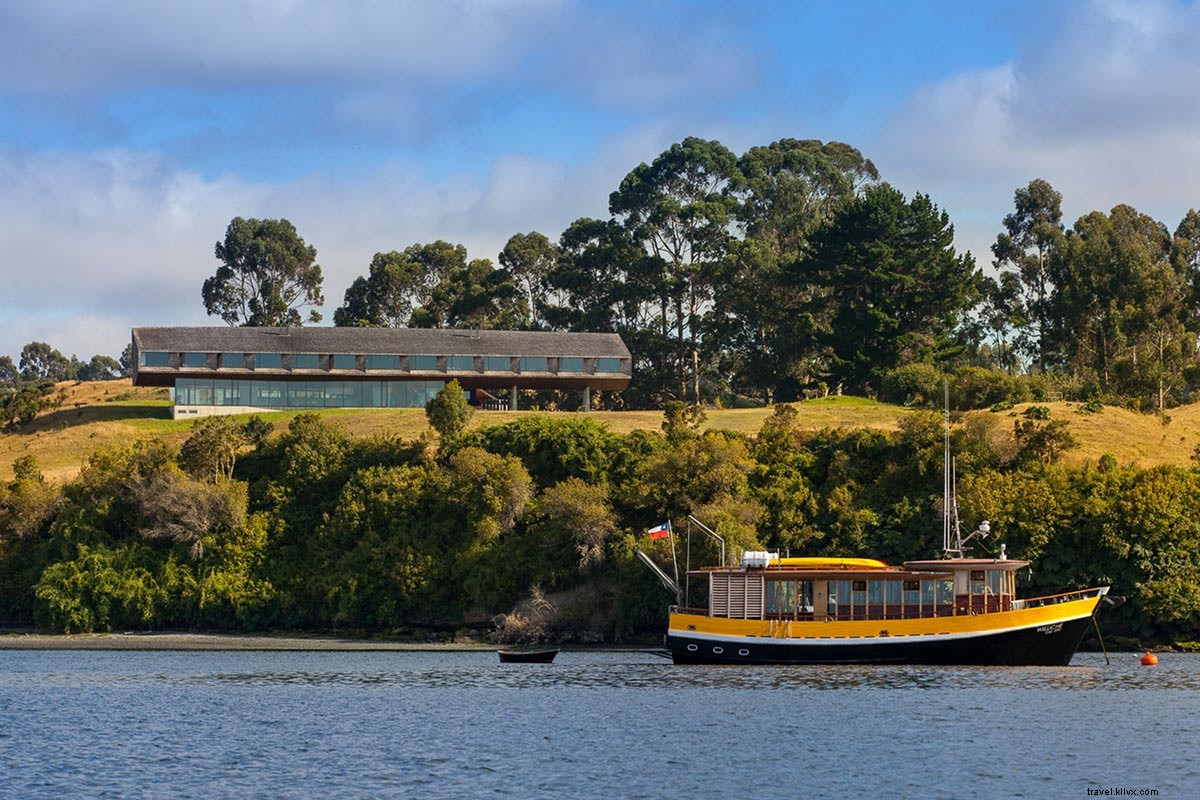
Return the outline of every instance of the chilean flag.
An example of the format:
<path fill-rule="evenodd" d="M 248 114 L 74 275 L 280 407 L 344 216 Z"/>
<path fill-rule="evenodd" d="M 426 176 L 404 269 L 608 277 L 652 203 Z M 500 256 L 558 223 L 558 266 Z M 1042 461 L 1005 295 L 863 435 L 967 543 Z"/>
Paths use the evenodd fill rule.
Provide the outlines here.
<path fill-rule="evenodd" d="M 648 538 L 652 540 L 667 538 L 671 535 L 671 531 L 670 522 L 668 521 L 658 526 L 647 530 Z"/>

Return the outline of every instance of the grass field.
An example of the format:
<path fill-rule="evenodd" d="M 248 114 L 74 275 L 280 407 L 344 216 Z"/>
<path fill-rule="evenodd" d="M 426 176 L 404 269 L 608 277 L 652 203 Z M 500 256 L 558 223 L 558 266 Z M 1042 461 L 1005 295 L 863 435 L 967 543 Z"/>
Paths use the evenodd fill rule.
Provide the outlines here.
<path fill-rule="evenodd" d="M 59 384 L 65 399 L 59 408 L 45 413 L 18 432 L 0 434 L 0 480 L 11 480 L 13 460 L 27 454 L 35 454 L 48 478 L 61 481 L 75 476 L 90 453 L 102 446 L 149 436 L 166 437 L 181 443 L 188 435 L 194 420 L 172 420 L 166 390 L 132 387 L 128 380 L 74 384 Z M 1107 452 L 1122 462 L 1146 466 L 1158 464 L 1187 464 L 1200 438 L 1200 404 L 1174 409 L 1162 418 L 1109 407 L 1094 415 L 1079 414 L 1077 403 L 1048 403 L 1053 419 L 1066 420 L 1073 435 L 1081 442 L 1081 448 L 1068 454 L 1068 462 L 1094 461 Z M 800 423 L 807 430 L 860 427 L 894 431 L 909 409 L 861 398 L 832 397 L 799 403 Z M 320 411 L 354 435 L 388 434 L 408 439 L 428 430 L 424 412 L 416 409 L 356 410 L 334 409 Z M 755 434 L 771 409 L 708 410 L 705 427 Z M 591 415 L 619 432 L 661 429 L 662 414 L 656 411 L 598 412 Z M 985 416 L 995 422 L 997 435 L 1007 434 L 1025 406 L 1018 406 L 1011 411 L 996 413 L 985 411 L 969 412 L 973 416 Z M 504 423 L 523 415 L 573 412 L 479 412 L 474 415 L 471 427 Z M 273 412 L 259 415 L 281 428 L 299 412 Z"/>

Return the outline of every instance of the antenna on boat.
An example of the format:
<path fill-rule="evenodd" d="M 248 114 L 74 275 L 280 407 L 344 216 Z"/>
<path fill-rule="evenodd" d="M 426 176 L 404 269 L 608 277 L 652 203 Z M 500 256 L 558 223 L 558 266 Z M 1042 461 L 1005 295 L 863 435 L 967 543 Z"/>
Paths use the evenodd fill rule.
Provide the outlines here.
<path fill-rule="evenodd" d="M 950 436 L 949 388 L 948 377 L 944 382 L 944 487 L 943 510 L 944 558 L 962 558 L 969 549 L 966 544 L 973 539 L 986 539 L 990 533 L 990 522 L 984 519 L 977 529 L 964 538 L 962 535 L 956 493 L 956 460 L 951 456 Z M 1006 555 L 1002 552 L 1001 559 L 1007 559 Z"/>

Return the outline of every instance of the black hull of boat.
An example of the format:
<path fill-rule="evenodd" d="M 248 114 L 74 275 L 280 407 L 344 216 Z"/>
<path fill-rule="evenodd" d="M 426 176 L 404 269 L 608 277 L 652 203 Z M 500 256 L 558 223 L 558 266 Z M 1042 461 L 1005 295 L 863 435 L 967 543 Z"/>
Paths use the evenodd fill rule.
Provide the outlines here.
<path fill-rule="evenodd" d="M 1070 662 L 1093 618 L 1089 616 L 1060 623 L 1011 631 L 999 631 L 964 638 L 920 637 L 895 637 L 892 641 L 832 644 L 809 640 L 779 640 L 750 637 L 718 641 L 677 632 L 668 635 L 668 648 L 676 664 L 892 664 L 937 665 L 1048 666 L 1067 666 Z"/>

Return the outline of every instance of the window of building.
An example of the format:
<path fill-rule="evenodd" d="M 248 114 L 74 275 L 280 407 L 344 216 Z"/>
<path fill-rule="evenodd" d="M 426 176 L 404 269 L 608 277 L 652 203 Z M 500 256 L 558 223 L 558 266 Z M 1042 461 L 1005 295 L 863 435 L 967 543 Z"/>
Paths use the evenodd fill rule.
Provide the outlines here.
<path fill-rule="evenodd" d="M 508 357 L 488 356 L 484 358 L 484 370 L 490 372 L 506 372 L 511 371 L 511 359 Z"/>
<path fill-rule="evenodd" d="M 409 371 L 432 371 L 437 369 L 437 357 L 432 355 L 413 355 L 409 357 Z"/>
<path fill-rule="evenodd" d="M 453 371 L 475 371 L 474 356 L 449 356 L 447 359 L 447 369 Z"/>
<path fill-rule="evenodd" d="M 273 353 L 256 353 L 254 356 L 254 369 L 282 369 L 282 355 Z"/>
<path fill-rule="evenodd" d="M 291 369 L 319 369 L 319 356 L 315 354 L 293 354 L 291 357 Z"/>
<path fill-rule="evenodd" d="M 331 356 L 331 368 L 341 370 L 353 370 L 357 368 L 357 360 L 355 355 L 343 354 L 336 354 Z"/>
<path fill-rule="evenodd" d="M 520 360 L 520 370 L 523 372 L 544 372 L 548 371 L 548 362 L 546 357 L 522 357 Z"/>
<path fill-rule="evenodd" d="M 559 359 L 559 372 L 565 372 L 582 373 L 584 370 L 584 359 L 581 357 L 564 357 Z"/>
<path fill-rule="evenodd" d="M 599 358 L 596 360 L 597 366 L 596 365 L 597 372 L 610 373 L 621 372 L 621 362 L 619 358 Z"/>
<path fill-rule="evenodd" d="M 189 352 L 182 354 L 181 361 L 183 367 L 194 368 L 201 368 L 207 366 L 207 353 L 193 353 Z"/>
<path fill-rule="evenodd" d="M 139 354 L 140 366 L 151 367 L 167 367 L 169 363 L 169 354 L 165 352 L 150 352 L 144 351 Z"/>
<path fill-rule="evenodd" d="M 245 353 L 221 353 L 219 357 L 220 366 L 224 368 L 244 368 L 245 364 Z"/>
<path fill-rule="evenodd" d="M 368 355 L 366 358 L 366 366 L 367 370 L 399 370 L 400 366 L 400 357 L 396 355 Z"/>

